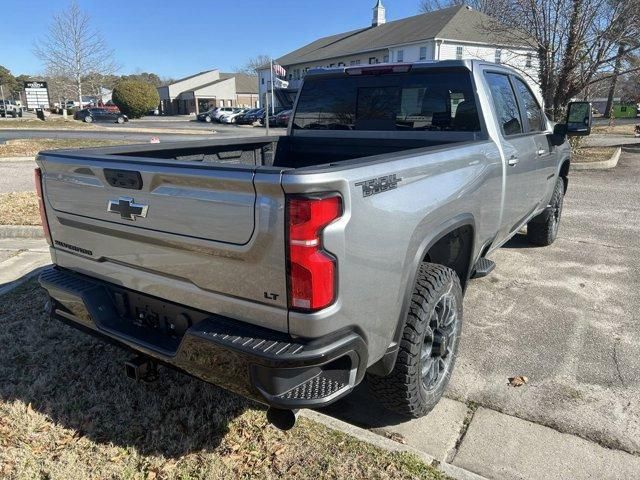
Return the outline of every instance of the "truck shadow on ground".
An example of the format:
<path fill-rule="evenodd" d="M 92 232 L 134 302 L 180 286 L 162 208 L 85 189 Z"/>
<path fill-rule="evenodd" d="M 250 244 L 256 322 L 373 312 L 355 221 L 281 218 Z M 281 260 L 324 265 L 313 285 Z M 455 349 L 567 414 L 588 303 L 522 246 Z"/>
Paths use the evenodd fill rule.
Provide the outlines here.
<path fill-rule="evenodd" d="M 78 436 L 85 436 L 97 442 L 135 448 L 141 454 L 153 453 L 175 458 L 194 451 L 216 449 L 229 429 L 227 424 L 248 409 L 259 407 L 254 403 L 227 391 L 175 371 L 163 367 L 160 372 L 160 381 L 148 384 L 137 383 L 124 376 L 124 362 L 131 358 L 131 353 L 100 341 L 59 322 L 47 320 L 44 311 L 46 296 L 34 280 L 9 295 L 0 298 L 0 378 L 0 401 L 10 414 L 23 415 L 26 408 L 45 415 L 57 426 L 75 430 Z"/>
<path fill-rule="evenodd" d="M 393 413 L 382 406 L 368 390 L 365 379 L 360 385 L 358 385 L 351 394 L 321 410 L 325 414 L 332 416 L 336 418 L 363 428 L 379 428 L 397 425 L 411 420 L 411 418 Z"/>
<path fill-rule="evenodd" d="M 527 249 L 538 248 L 527 240 L 526 234 L 522 233 L 518 233 L 500 248 L 513 249 Z"/>

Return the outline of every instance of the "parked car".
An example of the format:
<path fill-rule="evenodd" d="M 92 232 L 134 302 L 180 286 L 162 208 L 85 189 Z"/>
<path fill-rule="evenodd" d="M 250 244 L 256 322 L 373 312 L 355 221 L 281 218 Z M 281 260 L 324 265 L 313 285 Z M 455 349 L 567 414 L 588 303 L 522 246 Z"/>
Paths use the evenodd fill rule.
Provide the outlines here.
<path fill-rule="evenodd" d="M 128 122 L 128 117 L 120 112 L 115 112 L 102 108 L 89 108 L 75 112 L 74 119 L 86 122 L 86 123 L 99 122 L 123 123 Z"/>
<path fill-rule="evenodd" d="M 249 109 L 247 108 L 242 108 L 235 111 L 222 116 L 221 117 L 221 122 L 227 124 L 233 124 L 237 123 L 237 117 L 249 111 Z"/>
<path fill-rule="evenodd" d="M 242 113 L 236 117 L 236 122 L 237 124 L 241 124 L 241 123 L 247 115 L 250 115 L 255 113 L 259 110 L 261 109 L 257 108 L 249 108 L 244 112 Z"/>
<path fill-rule="evenodd" d="M 270 126 L 273 126 L 272 121 L 272 116 L 275 120 L 275 116 L 287 109 L 283 107 L 276 107 L 274 108 L 269 108 L 269 116 Z M 259 121 L 262 126 L 265 126 L 265 114 L 264 110 L 258 121 Z"/>
<path fill-rule="evenodd" d="M 220 115 L 218 119 L 219 123 L 227 123 L 226 118 L 231 116 L 235 116 L 236 115 L 244 109 L 241 108 L 234 108 L 229 112 L 225 112 Z"/>
<path fill-rule="evenodd" d="M 245 114 L 240 116 L 237 120 L 237 124 L 244 125 L 252 125 L 259 121 L 265 110 L 261 108 L 258 108 Z"/>
<path fill-rule="evenodd" d="M 218 107 L 212 115 L 212 119 L 219 122 L 221 116 L 230 113 L 234 111 L 234 107 Z"/>
<path fill-rule="evenodd" d="M 495 265 L 489 256 L 526 226 L 529 243 L 543 247 L 557 240 L 572 151 L 566 137 L 589 135 L 592 121 L 589 102 L 569 103 L 567 123 L 551 124 L 524 78 L 515 69 L 482 61 L 451 61 L 338 69 L 320 74 L 309 73 L 303 81 L 289 135 L 216 140 L 67 151 L 41 152 L 37 157 L 36 181 L 42 223 L 55 265 L 44 270 L 39 281 L 51 296 L 47 303 L 50 316 L 138 352 L 123 370 L 132 379 L 157 379 L 157 364 L 166 364 L 269 405 L 267 418 L 282 429 L 294 426 L 297 408 L 321 408 L 349 394 L 365 377 L 376 399 L 393 412 L 410 417 L 424 416 L 439 402 L 454 369 L 463 320 L 462 299 L 471 279 L 488 275 Z M 535 305 L 519 305 L 519 311 L 530 311 Z"/>
<path fill-rule="evenodd" d="M 102 108 L 108 111 L 115 113 L 120 113 L 120 110 L 118 106 L 111 102 L 106 102 L 108 103 L 102 104 L 98 103 L 97 108 Z"/>
<path fill-rule="evenodd" d="M 203 121 L 208 123 L 212 122 L 213 116 L 213 115 L 216 111 L 218 109 L 214 107 L 207 110 L 206 111 L 199 113 L 196 117 L 197 121 Z"/>
<path fill-rule="evenodd" d="M 274 116 L 270 118 L 271 125 L 275 127 L 287 127 L 289 122 L 290 116 L 293 110 L 289 109 L 290 110 L 284 110 Z"/>
<path fill-rule="evenodd" d="M 17 105 L 15 101 L 6 99 L 4 100 L 0 99 L 0 117 L 4 118 L 5 117 L 10 116 L 14 118 L 23 116 L 23 112 L 21 107 Z"/>

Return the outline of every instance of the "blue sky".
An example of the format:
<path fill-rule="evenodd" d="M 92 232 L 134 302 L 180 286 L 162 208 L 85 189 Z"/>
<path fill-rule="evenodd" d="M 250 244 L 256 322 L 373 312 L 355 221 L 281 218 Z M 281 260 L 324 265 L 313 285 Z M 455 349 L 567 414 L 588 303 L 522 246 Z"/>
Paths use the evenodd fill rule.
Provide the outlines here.
<path fill-rule="evenodd" d="M 256 54 L 265 54 L 277 57 L 320 37 L 370 25 L 374 0 L 108 0 L 77 0 L 80 7 L 89 13 L 94 23 L 113 49 L 122 74 L 145 71 L 154 72 L 163 77 L 182 77 L 211 67 L 231 71 Z M 52 15 L 68 6 L 69 0 L 2 0 L 2 26 L 0 30 L 0 64 L 10 69 L 13 74 L 36 74 L 42 71 L 42 65 L 32 52 L 34 41 L 46 31 Z M 417 14 L 418 0 L 384 0 L 388 21 Z"/>

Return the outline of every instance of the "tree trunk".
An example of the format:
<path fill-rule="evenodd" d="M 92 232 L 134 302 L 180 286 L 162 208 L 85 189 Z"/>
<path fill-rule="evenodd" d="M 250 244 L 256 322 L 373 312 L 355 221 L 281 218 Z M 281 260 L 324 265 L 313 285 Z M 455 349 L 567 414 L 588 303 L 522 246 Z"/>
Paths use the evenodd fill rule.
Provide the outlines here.
<path fill-rule="evenodd" d="M 617 82 L 621 66 L 622 60 L 622 56 L 624 52 L 624 47 L 621 43 L 618 48 L 617 56 L 615 63 L 610 85 L 608 93 L 607 102 L 604 114 L 605 118 L 611 118 L 611 111 L 612 111 L 615 92 Z"/>
<path fill-rule="evenodd" d="M 81 110 L 83 108 L 82 97 L 82 84 L 81 80 L 78 79 L 76 83 L 78 96 L 79 103 L 79 107 L 77 107 Z"/>

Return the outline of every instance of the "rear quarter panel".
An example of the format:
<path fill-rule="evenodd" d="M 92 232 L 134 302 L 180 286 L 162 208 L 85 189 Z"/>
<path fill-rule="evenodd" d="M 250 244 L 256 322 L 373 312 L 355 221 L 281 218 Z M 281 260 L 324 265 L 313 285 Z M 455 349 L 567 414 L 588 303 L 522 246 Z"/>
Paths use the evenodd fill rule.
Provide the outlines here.
<path fill-rule="evenodd" d="M 441 234 L 452 219 L 466 218 L 475 225 L 475 250 L 494 235 L 498 228 L 502 190 L 502 164 L 499 151 L 493 142 L 487 141 L 440 148 L 408 151 L 389 157 L 373 157 L 370 162 L 325 172 L 283 175 L 283 190 L 288 194 L 337 191 L 343 195 L 344 215 L 324 230 L 324 248 L 338 258 L 338 299 L 334 305 L 316 314 L 289 313 L 290 334 L 314 338 L 347 327 L 355 328 L 365 337 L 369 345 L 369 364 L 373 363 L 382 356 L 392 342 L 392 337 L 416 271 L 425 254 L 424 247 Z M 394 173 L 399 180 L 397 188 L 369 196 L 363 196 L 363 188 L 357 183 Z"/>

